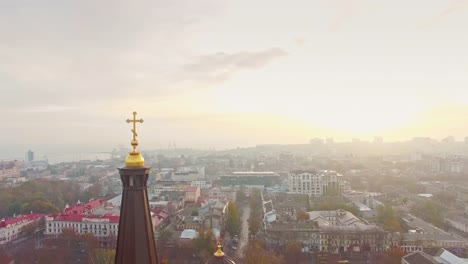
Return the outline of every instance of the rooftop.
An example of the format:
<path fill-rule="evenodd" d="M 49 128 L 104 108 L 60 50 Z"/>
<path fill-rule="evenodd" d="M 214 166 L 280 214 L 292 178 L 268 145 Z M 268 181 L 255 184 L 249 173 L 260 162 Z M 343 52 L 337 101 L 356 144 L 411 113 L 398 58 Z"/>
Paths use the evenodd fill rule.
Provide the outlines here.
<path fill-rule="evenodd" d="M 0 222 L 0 228 L 4 228 L 9 226 L 11 225 L 15 225 L 19 223 L 27 221 L 31 221 L 35 220 L 44 216 L 44 214 L 29 214 L 27 215 L 21 215 L 14 218 L 6 219 L 1 219 Z"/>
<path fill-rule="evenodd" d="M 423 252 L 419 251 L 417 251 L 409 254 L 403 257 L 403 260 L 407 262 L 405 263 L 412 264 L 441 264 L 435 260 L 434 259 L 433 257 Z"/>
<path fill-rule="evenodd" d="M 196 230 L 192 229 L 187 229 L 183 230 L 180 236 L 181 239 L 193 239 L 197 237 L 198 236 L 198 232 Z"/>

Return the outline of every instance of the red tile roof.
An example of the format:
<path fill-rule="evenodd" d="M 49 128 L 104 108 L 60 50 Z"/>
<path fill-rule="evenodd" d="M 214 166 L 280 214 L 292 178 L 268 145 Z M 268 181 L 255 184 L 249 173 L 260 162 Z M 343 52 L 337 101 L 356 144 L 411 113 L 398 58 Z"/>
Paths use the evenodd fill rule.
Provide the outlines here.
<path fill-rule="evenodd" d="M 84 218 L 93 219 L 108 219 L 110 223 L 118 223 L 119 221 L 120 216 L 118 215 L 113 215 L 107 214 L 102 216 L 100 215 L 75 215 L 61 214 L 54 218 L 54 221 L 58 221 L 75 222 L 82 222 Z"/>
<path fill-rule="evenodd" d="M 30 214 L 26 215 L 21 215 L 17 217 L 9 219 L 4 219 L 0 220 L 0 228 L 4 228 L 10 225 L 14 225 L 24 221 L 33 221 L 44 216 L 44 214 Z"/>
<path fill-rule="evenodd" d="M 92 210 L 102 206 L 104 206 L 106 201 L 103 199 L 96 199 L 84 204 L 80 203 L 66 209 L 65 210 L 63 214 L 72 215 L 82 215 L 87 213 Z"/>

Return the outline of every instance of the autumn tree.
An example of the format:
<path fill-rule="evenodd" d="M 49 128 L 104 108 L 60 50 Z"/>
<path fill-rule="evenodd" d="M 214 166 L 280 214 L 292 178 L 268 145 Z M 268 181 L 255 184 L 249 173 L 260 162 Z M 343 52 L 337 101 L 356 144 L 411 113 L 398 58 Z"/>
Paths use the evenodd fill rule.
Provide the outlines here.
<path fill-rule="evenodd" d="M 302 222 L 306 221 L 310 219 L 310 217 L 308 213 L 301 210 L 302 211 L 298 211 L 296 216 L 297 220 L 297 221 Z"/>
<path fill-rule="evenodd" d="M 430 222 L 440 227 L 444 225 L 444 218 L 446 210 L 445 208 L 444 208 L 439 204 L 433 201 L 429 200 L 426 201 L 422 203 L 419 203 L 415 204 L 412 208 L 413 212 L 425 220 Z"/>
<path fill-rule="evenodd" d="M 21 230 L 22 233 L 28 235 L 34 234 L 39 228 L 44 226 L 45 224 L 44 219 L 42 218 L 39 220 L 37 220 L 30 223 L 22 227 Z"/>
<path fill-rule="evenodd" d="M 248 220 L 249 230 L 250 234 L 254 236 L 259 232 L 262 226 L 262 219 L 263 221 L 262 213 L 263 209 L 262 204 L 262 200 L 260 190 L 256 189 L 253 189 L 250 198 L 250 216 Z"/>
<path fill-rule="evenodd" d="M 383 224 L 384 228 L 390 231 L 395 232 L 401 232 L 402 228 L 400 222 L 400 218 L 399 216 L 392 207 L 391 205 L 385 205 L 379 206 L 377 209 L 376 221 L 379 223 Z"/>
<path fill-rule="evenodd" d="M 76 203 L 80 195 L 80 187 L 77 183 L 71 182 L 49 180 L 47 181 L 32 180 L 21 184 L 17 187 L 9 188 L 4 188 L 0 187 L 0 212 L 0 216 L 11 216 L 14 214 L 27 214 L 31 212 L 36 213 L 46 213 L 44 214 L 55 213 L 61 211 L 67 203 L 70 204 Z"/>
<path fill-rule="evenodd" d="M 236 205 L 233 201 L 229 201 L 227 208 L 227 213 L 226 228 L 230 235 L 232 236 L 239 235 L 241 226 L 240 216 Z"/>
<path fill-rule="evenodd" d="M 273 252 L 266 250 L 264 246 L 264 243 L 258 240 L 251 240 L 247 246 L 245 253 L 245 263 L 248 264 L 284 264 L 286 263 L 283 257 Z"/>
<path fill-rule="evenodd" d="M 163 244 L 165 244 L 171 239 L 173 232 L 168 229 L 163 229 L 165 230 L 161 230 L 157 235 L 158 239 L 158 243 Z"/>
<path fill-rule="evenodd" d="M 1 247 L 0 250 L 0 263 L 4 263 L 8 264 L 13 263 L 12 260 L 13 262 L 13 257 L 12 257 L 5 252 Z"/>
<path fill-rule="evenodd" d="M 251 214 L 249 219 L 248 220 L 249 230 L 250 234 L 254 236 L 258 233 L 262 226 L 262 222 L 260 217 L 258 215 L 252 214 Z"/>
<path fill-rule="evenodd" d="M 202 259 L 206 259 L 214 253 L 216 248 L 216 244 L 215 237 L 212 231 L 210 230 L 204 231 L 206 230 L 201 230 L 198 235 L 194 240 L 193 238 L 193 245 L 199 254 L 199 255 Z"/>
<path fill-rule="evenodd" d="M 388 252 L 380 261 L 381 264 L 400 264 L 402 260 L 402 257 L 406 255 L 406 252 L 399 248 L 395 248 Z"/>
<path fill-rule="evenodd" d="M 290 241 L 287 245 L 285 251 L 285 252 L 287 263 L 298 263 L 300 258 L 301 250 L 299 243 L 296 241 Z"/>
<path fill-rule="evenodd" d="M 94 252 L 93 256 L 91 259 L 90 263 L 93 264 L 113 264 L 115 260 L 115 256 L 116 252 L 115 250 L 101 249 L 96 249 Z"/>

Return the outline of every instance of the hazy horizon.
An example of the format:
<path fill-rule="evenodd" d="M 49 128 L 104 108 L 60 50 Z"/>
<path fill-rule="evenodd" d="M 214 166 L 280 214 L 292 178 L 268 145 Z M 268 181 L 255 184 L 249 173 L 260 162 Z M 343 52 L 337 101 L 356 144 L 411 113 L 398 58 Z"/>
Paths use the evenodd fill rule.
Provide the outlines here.
<path fill-rule="evenodd" d="M 286 144 L 306 143 L 313 137 L 332 137 L 339 141 L 348 141 L 352 138 L 371 139 L 376 135 L 387 141 L 405 140 L 417 136 L 441 138 L 451 135 L 459 140 L 468 135 L 468 91 L 468 27 L 468 1 L 347 1 L 341 0 L 280 2 L 243 0 L 234 2 L 177 0 L 168 2 L 152 1 L 137 4 L 129 1 L 106 1 L 50 2 L 0 1 L 0 92 L 0 109 L 3 114 L 4 128 L 0 138 L 2 153 L 24 153 L 28 148 L 44 152 L 41 148 L 64 152 L 75 149 L 108 151 L 119 145 L 127 146 L 131 137 L 130 126 L 124 122 L 136 110 L 145 121 L 139 128 L 140 141 L 144 149 L 157 149 L 175 141 L 178 147 L 205 148 L 233 148 L 275 143 Z"/>

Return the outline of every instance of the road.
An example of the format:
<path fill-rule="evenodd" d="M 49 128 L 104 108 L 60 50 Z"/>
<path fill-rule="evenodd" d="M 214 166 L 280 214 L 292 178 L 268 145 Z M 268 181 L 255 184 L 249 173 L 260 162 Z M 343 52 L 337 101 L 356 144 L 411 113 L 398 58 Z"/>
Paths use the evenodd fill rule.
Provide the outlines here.
<path fill-rule="evenodd" d="M 241 226 L 241 230 L 239 240 L 239 244 L 237 252 L 237 257 L 242 258 L 244 255 L 246 245 L 247 247 L 248 241 L 248 235 L 249 229 L 247 220 L 249 219 L 250 215 L 250 207 L 249 203 L 247 203 L 242 207 Z"/>

